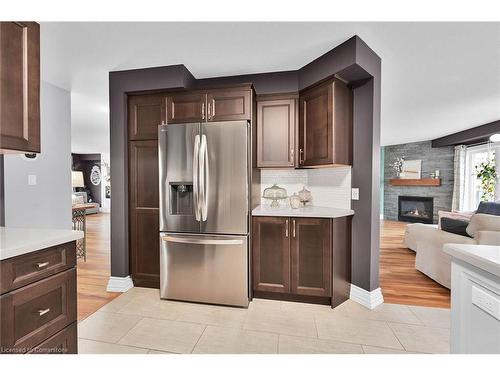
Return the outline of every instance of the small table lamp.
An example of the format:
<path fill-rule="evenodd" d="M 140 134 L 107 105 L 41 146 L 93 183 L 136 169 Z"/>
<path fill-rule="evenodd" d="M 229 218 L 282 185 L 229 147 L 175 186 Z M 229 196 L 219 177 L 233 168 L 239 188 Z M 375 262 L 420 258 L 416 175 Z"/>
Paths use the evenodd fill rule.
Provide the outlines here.
<path fill-rule="evenodd" d="M 72 171 L 72 185 L 73 189 L 80 187 L 84 187 L 83 171 Z"/>

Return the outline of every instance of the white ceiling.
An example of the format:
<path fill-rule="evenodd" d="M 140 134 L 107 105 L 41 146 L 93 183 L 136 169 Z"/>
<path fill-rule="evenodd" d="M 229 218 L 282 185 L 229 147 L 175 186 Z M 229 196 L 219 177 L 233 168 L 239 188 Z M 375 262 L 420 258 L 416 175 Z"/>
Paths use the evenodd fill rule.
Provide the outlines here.
<path fill-rule="evenodd" d="M 430 139 L 500 119 L 500 23 L 197 23 L 57 23 L 43 22 L 41 26 L 42 79 L 71 91 L 72 107 L 72 152 L 107 152 L 109 148 L 108 71 L 178 64 L 183 64 L 198 78 L 297 69 L 356 34 L 360 36 L 382 59 L 382 144 L 386 145 Z"/>

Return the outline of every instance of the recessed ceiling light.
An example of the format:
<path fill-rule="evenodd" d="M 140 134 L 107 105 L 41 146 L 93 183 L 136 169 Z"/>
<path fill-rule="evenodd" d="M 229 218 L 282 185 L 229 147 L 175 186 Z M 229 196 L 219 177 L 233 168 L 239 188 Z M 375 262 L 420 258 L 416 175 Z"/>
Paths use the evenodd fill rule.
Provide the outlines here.
<path fill-rule="evenodd" d="M 493 142 L 500 142 L 500 133 L 496 133 L 498 134 L 494 134 L 490 136 L 490 141 Z"/>

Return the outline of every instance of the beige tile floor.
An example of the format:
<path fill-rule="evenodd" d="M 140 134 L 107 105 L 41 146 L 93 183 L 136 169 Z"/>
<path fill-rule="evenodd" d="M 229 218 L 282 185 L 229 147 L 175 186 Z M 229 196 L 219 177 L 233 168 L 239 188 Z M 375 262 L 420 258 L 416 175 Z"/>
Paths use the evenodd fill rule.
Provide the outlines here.
<path fill-rule="evenodd" d="M 134 288 L 107 304 L 98 311 L 78 324 L 79 354 L 111 354 L 226 353 L 284 353 L 288 354 L 313 353 L 393 354 L 416 353 L 449 353 L 450 311 L 446 309 L 389 304 L 384 304 L 373 310 L 369 310 L 354 302 L 348 301 L 333 310 L 326 306 L 255 299 L 247 309 L 159 300 L 159 290 L 142 288 Z"/>

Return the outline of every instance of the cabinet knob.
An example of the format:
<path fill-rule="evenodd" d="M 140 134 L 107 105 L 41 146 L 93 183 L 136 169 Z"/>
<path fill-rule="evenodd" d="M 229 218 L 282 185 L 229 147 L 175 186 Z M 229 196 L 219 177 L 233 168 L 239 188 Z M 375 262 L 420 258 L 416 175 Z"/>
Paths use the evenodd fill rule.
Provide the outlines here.
<path fill-rule="evenodd" d="M 288 237 L 289 235 L 289 221 L 290 220 L 286 219 L 285 224 L 285 237 Z"/>
<path fill-rule="evenodd" d="M 299 149 L 299 163 L 301 166 L 304 162 L 303 155 L 304 155 L 304 151 L 301 149 Z"/>

